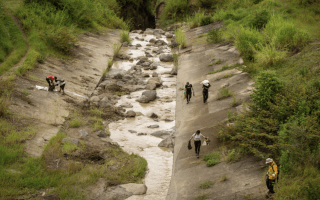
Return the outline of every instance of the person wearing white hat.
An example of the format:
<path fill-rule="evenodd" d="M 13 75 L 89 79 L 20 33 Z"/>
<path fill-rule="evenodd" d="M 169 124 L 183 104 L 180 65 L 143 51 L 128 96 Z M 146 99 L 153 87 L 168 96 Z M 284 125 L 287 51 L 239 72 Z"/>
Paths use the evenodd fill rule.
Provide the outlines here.
<path fill-rule="evenodd" d="M 275 181 L 277 177 L 278 173 L 278 168 L 276 164 L 273 160 L 274 159 L 268 158 L 266 159 L 266 163 L 268 166 L 268 170 L 266 176 L 267 174 L 267 181 L 266 179 L 267 188 L 269 189 L 269 193 L 274 194 L 272 193 L 276 193 L 274 191 L 274 187 Z"/>
<path fill-rule="evenodd" d="M 204 103 L 206 103 L 208 98 L 208 90 L 210 87 L 211 86 L 208 80 L 205 80 L 200 83 L 200 84 L 204 85 L 202 86 L 203 90 L 203 99 Z"/>

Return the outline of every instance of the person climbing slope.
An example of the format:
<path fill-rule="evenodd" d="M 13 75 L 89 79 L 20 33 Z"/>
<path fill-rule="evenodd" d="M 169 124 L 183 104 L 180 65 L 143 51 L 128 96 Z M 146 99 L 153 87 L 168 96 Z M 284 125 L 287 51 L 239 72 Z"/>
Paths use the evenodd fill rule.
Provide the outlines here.
<path fill-rule="evenodd" d="M 64 93 L 65 81 L 62 79 L 57 79 L 57 77 L 53 77 L 55 78 L 55 82 L 57 82 L 56 86 L 58 86 L 60 83 L 60 91 L 59 91 L 60 93 L 62 89 L 64 95 Z"/>
<path fill-rule="evenodd" d="M 188 84 L 190 83 L 188 81 L 185 86 L 185 90 L 187 101 L 187 105 L 190 101 L 192 92 L 193 90 L 193 97 L 194 95 L 194 90 L 192 84 Z"/>
<path fill-rule="evenodd" d="M 56 78 L 52 76 L 48 76 L 47 78 L 46 76 L 46 81 L 48 82 L 49 86 L 48 87 L 48 91 L 53 91 L 55 87 L 54 88 L 54 83 L 53 82 L 55 79 Z"/>
<path fill-rule="evenodd" d="M 211 86 L 208 80 L 205 80 L 200 83 L 200 84 L 204 85 L 202 86 L 203 90 L 203 102 L 206 103 L 208 98 L 208 90 Z"/>
<path fill-rule="evenodd" d="M 274 159 L 268 158 L 266 159 L 266 163 L 268 166 L 267 177 L 266 182 L 268 190 L 269 188 L 269 193 L 274 194 L 272 193 L 276 193 L 274 191 L 274 187 L 275 181 L 277 177 L 278 173 L 278 168 L 276 164 L 273 160 Z"/>
<path fill-rule="evenodd" d="M 199 158 L 201 143 L 201 138 L 202 136 L 205 140 L 207 138 L 201 134 L 199 129 L 198 131 L 197 129 L 196 133 L 194 133 L 191 137 L 189 141 L 191 141 L 192 137 L 194 139 L 195 151 L 197 158 Z"/>

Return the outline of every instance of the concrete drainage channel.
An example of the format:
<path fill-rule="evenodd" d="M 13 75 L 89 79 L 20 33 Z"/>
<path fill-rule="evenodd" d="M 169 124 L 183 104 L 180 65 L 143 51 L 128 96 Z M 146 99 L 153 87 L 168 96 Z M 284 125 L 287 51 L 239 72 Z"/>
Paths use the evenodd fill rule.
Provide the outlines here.
<path fill-rule="evenodd" d="M 174 143 L 172 135 L 175 129 L 176 85 L 176 78 L 174 70 L 173 61 L 171 50 L 168 46 L 173 33 L 165 32 L 159 29 L 147 29 L 144 33 L 141 31 L 134 31 L 130 33 L 130 38 L 134 39 L 130 44 L 124 43 L 120 52 L 122 60 L 115 60 L 108 76 L 114 79 L 120 79 L 111 87 L 127 87 L 130 92 L 130 95 L 122 95 L 118 100 L 117 106 L 121 107 L 126 110 L 121 114 L 127 117 L 122 120 L 108 124 L 111 135 L 111 139 L 119 144 L 126 152 L 137 154 L 145 158 L 148 164 L 148 170 L 144 182 L 147 187 L 146 194 L 132 196 L 126 199 L 133 200 L 147 199 L 160 200 L 165 199 L 167 194 L 171 178 L 173 158 L 172 152 Z M 124 79 L 132 77 L 138 77 L 138 75 L 146 78 L 143 81 L 139 80 L 134 85 L 129 81 L 125 82 Z M 100 87 L 108 88 L 111 80 L 103 80 L 93 94 L 97 94 Z"/>

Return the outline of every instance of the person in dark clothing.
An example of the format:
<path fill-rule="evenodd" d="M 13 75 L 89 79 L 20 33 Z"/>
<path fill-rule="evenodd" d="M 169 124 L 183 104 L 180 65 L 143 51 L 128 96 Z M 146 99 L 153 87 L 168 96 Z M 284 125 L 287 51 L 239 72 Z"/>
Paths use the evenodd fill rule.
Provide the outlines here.
<path fill-rule="evenodd" d="M 51 76 L 47 76 L 49 77 L 46 77 L 46 80 L 48 83 L 49 84 L 48 91 L 53 91 L 55 88 L 55 86 L 53 82 L 54 81 L 56 77 Z"/>
<path fill-rule="evenodd" d="M 188 104 L 191 98 L 191 95 L 193 91 L 193 97 L 194 95 L 194 90 L 192 84 L 188 84 L 190 83 L 188 81 L 185 86 L 185 91 L 187 100 L 187 104 Z"/>
<path fill-rule="evenodd" d="M 203 84 L 202 88 L 203 86 L 203 99 L 204 103 L 206 103 L 208 98 L 208 90 L 211 86 L 210 83 L 206 83 L 208 84 Z"/>
<path fill-rule="evenodd" d="M 197 158 L 199 158 L 201 143 L 201 137 L 205 138 L 206 140 L 206 137 L 201 134 L 199 129 L 198 131 L 197 129 L 196 133 L 194 133 L 191 137 L 189 141 L 191 141 L 192 137 L 194 139 L 195 151 Z"/>
<path fill-rule="evenodd" d="M 63 93 L 64 94 L 65 81 L 62 79 L 57 79 L 57 77 L 55 77 L 55 82 L 57 82 L 56 86 L 58 86 L 60 83 L 60 93 L 62 89 Z"/>

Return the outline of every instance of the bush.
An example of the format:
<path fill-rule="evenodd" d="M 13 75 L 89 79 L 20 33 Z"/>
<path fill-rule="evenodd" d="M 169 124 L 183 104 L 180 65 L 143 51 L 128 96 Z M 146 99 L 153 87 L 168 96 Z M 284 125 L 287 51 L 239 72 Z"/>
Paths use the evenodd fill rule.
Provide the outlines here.
<path fill-rule="evenodd" d="M 278 78 L 277 77 L 275 71 L 266 70 L 268 71 L 266 71 L 261 72 L 261 73 L 257 80 L 256 87 L 256 88 L 250 96 L 251 96 L 252 103 L 253 102 L 260 108 L 264 110 L 268 110 L 269 109 L 269 105 L 270 103 L 274 103 L 276 94 L 279 93 L 282 88 L 282 84 Z"/>
<path fill-rule="evenodd" d="M 235 45 L 238 49 L 243 57 L 248 60 L 253 61 L 254 61 L 254 52 L 253 47 L 255 47 L 261 40 L 262 42 L 262 36 L 261 36 L 259 31 L 255 29 L 249 29 L 242 27 L 239 30 L 239 31 L 235 37 Z"/>
<path fill-rule="evenodd" d="M 210 43 L 214 44 L 218 43 L 222 41 L 222 35 L 221 30 L 217 29 L 213 29 L 209 31 L 207 37 L 207 42 Z"/>
<path fill-rule="evenodd" d="M 71 127 L 74 128 L 76 128 L 82 126 L 83 122 L 81 119 L 75 119 L 73 120 L 72 120 L 69 122 Z"/>
<path fill-rule="evenodd" d="M 61 51 L 67 54 L 69 54 L 71 53 L 71 49 L 74 45 L 76 41 L 76 39 L 74 35 L 73 36 L 73 31 L 71 28 L 63 27 L 59 28 L 61 29 L 56 29 L 53 27 L 52 27 L 42 35 L 49 44 L 58 51 Z"/>
<path fill-rule="evenodd" d="M 215 183 L 215 182 L 208 180 L 206 181 L 202 182 L 204 183 L 199 184 L 199 188 L 203 189 L 207 189 L 212 187 Z"/>
<path fill-rule="evenodd" d="M 200 26 L 204 26 L 209 24 L 213 22 L 212 18 L 209 16 L 205 16 L 201 18 Z"/>
<path fill-rule="evenodd" d="M 175 36 L 177 43 L 181 45 L 182 48 L 186 47 L 186 38 L 184 32 L 183 33 L 182 29 L 178 28 L 180 29 L 175 30 Z"/>
<path fill-rule="evenodd" d="M 162 15 L 163 16 L 166 18 L 171 19 L 175 19 L 183 17 L 188 11 L 189 7 L 188 2 L 187 0 L 167 0 L 166 5 L 166 6 Z"/>
<path fill-rule="evenodd" d="M 210 167 L 215 165 L 219 163 L 220 163 L 221 156 L 222 156 L 220 152 L 214 151 L 213 152 L 208 154 L 204 155 L 203 160 L 206 161 L 207 166 Z"/>
<path fill-rule="evenodd" d="M 256 60 L 260 65 L 271 66 L 275 65 L 282 61 L 287 57 L 288 53 L 286 50 L 280 50 L 276 47 L 275 42 L 275 38 L 270 44 L 262 45 L 261 43 L 257 44 L 257 48 L 253 48 L 256 54 L 255 56 Z"/>
<path fill-rule="evenodd" d="M 129 36 L 129 32 L 127 31 L 121 31 L 121 36 L 120 41 L 121 43 L 126 42 L 130 43 L 131 41 Z"/>
<path fill-rule="evenodd" d="M 218 94 L 217 96 L 217 100 L 219 100 L 227 98 L 231 96 L 232 96 L 232 94 L 229 90 L 228 88 L 221 88 L 221 89 Z"/>
<path fill-rule="evenodd" d="M 270 17 L 269 18 L 269 14 L 268 11 L 264 10 L 262 10 L 260 11 L 255 13 L 254 17 L 249 23 L 250 26 L 259 30 L 263 29 L 266 25 Z"/>

